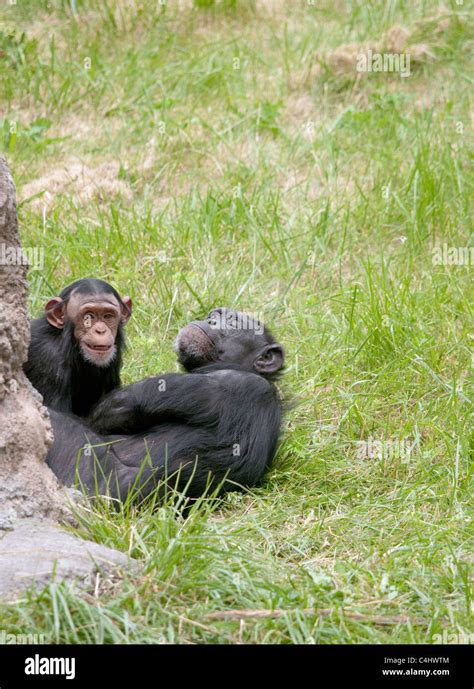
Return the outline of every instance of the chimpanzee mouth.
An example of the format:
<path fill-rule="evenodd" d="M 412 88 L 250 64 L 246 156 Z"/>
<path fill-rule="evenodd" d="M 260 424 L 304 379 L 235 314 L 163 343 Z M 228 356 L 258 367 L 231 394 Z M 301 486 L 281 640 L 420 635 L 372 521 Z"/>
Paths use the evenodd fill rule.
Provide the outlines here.
<path fill-rule="evenodd" d="M 196 323 L 191 323 L 189 327 L 197 328 L 205 337 L 210 345 L 215 349 L 215 345 L 213 341 L 210 337 L 201 326 Z"/>
<path fill-rule="evenodd" d="M 89 345 L 88 343 L 84 342 L 85 347 L 90 351 L 101 354 L 106 354 L 110 353 L 111 350 L 113 345 Z"/>
<path fill-rule="evenodd" d="M 187 369 L 193 368 L 214 361 L 217 357 L 217 351 L 214 343 L 207 333 L 197 324 L 191 323 L 180 331 L 176 339 L 175 346 L 175 351 L 177 352 L 180 363 Z"/>
<path fill-rule="evenodd" d="M 81 350 L 82 358 L 87 362 L 97 367 L 102 368 L 109 366 L 115 359 L 117 354 L 117 349 L 115 345 L 89 345 L 83 341 L 81 344 Z"/>

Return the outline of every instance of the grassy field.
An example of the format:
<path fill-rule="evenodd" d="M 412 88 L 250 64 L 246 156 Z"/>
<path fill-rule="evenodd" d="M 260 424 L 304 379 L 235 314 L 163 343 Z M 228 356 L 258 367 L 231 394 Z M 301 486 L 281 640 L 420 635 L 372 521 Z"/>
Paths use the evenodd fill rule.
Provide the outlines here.
<path fill-rule="evenodd" d="M 0 611 L 0 626 L 10 633 L 36 632 L 52 642 L 309 643 L 432 643 L 440 633 L 472 634 L 472 376 L 474 363 L 472 210 L 473 180 L 469 60 L 474 42 L 471 2 L 407 0 L 189 1 L 21 0 L 2 3 L 0 25 L 0 147 L 10 163 L 18 187 L 22 244 L 44 249 L 44 265 L 30 272 L 30 312 L 38 315 L 45 301 L 74 279 L 97 275 L 135 300 L 124 372 L 125 383 L 176 367 L 171 343 L 180 326 L 221 304 L 260 314 L 286 347 L 288 365 L 281 389 L 291 404 L 275 466 L 259 490 L 229 496 L 221 505 L 203 504 L 184 521 L 170 506 L 115 513 L 102 504 L 82 511 L 82 530 L 88 537 L 130 553 L 142 563 L 143 571 L 122 581 L 100 581 L 95 594 L 79 594 L 57 585 Z M 409 54 L 410 74 L 356 71 L 359 54 Z M 219 620 L 218 612 L 266 610 L 266 616 Z"/>

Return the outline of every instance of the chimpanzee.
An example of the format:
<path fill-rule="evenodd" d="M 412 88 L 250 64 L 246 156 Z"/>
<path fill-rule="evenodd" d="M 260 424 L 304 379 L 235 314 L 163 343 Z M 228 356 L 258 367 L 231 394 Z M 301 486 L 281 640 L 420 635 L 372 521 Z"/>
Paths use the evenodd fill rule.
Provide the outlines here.
<path fill-rule="evenodd" d="M 214 309 L 204 321 L 194 321 L 179 333 L 176 343 L 178 358 L 186 372 L 164 374 L 109 393 L 95 408 L 87 421 L 55 412 L 51 414 L 55 436 L 54 444 L 46 460 L 63 484 L 73 485 L 76 481 L 86 492 L 124 499 L 131 493 L 143 499 L 162 479 L 171 478 L 172 485 L 192 499 L 203 495 L 207 489 L 227 491 L 256 485 L 273 460 L 277 445 L 281 421 L 281 403 L 274 381 L 282 370 L 284 359 L 283 349 L 263 324 L 240 313 L 225 309 Z"/>
<path fill-rule="evenodd" d="M 79 416 L 86 416 L 103 395 L 120 386 L 120 371 L 125 343 L 123 328 L 130 318 L 132 305 L 129 297 L 122 298 L 111 285 L 99 279 L 81 279 L 66 287 L 59 296 L 49 300 L 45 307 L 45 314 L 31 323 L 31 342 L 24 370 L 34 387 L 42 394 L 45 405 L 62 412 L 71 412 Z"/>

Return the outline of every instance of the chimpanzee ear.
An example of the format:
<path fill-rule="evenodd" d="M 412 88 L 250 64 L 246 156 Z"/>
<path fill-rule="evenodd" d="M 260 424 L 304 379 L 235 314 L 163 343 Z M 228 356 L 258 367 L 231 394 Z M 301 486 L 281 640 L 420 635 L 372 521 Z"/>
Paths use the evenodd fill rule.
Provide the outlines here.
<path fill-rule="evenodd" d="M 272 374 L 281 369 L 284 363 L 284 351 L 281 345 L 274 344 L 266 347 L 254 363 L 254 369 L 257 373 L 265 375 L 266 374 Z"/>
<path fill-rule="evenodd" d="M 57 297 L 48 301 L 44 308 L 45 314 L 48 322 L 53 326 L 59 329 L 63 329 L 64 327 L 65 311 L 66 313 L 65 303 L 61 298 Z"/>
<path fill-rule="evenodd" d="M 129 296 L 125 296 L 122 300 L 122 305 L 121 322 L 124 326 L 127 323 L 131 316 L 132 312 L 132 301 Z"/>

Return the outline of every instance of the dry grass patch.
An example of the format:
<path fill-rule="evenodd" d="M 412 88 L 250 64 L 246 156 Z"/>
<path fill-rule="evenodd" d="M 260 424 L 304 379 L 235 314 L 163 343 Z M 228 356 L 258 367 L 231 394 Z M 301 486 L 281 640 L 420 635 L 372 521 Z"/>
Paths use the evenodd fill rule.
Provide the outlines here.
<path fill-rule="evenodd" d="M 35 208 L 49 207 L 55 196 L 62 194 L 66 194 L 74 198 L 77 203 L 83 204 L 95 199 L 105 203 L 110 201 L 111 197 L 121 195 L 129 201 L 132 197 L 132 191 L 129 185 L 119 178 L 120 166 L 117 161 L 106 161 L 95 167 L 90 167 L 82 162 L 71 158 L 60 166 L 46 172 L 39 177 L 24 185 L 20 194 L 20 200 L 24 202 L 31 199 L 30 203 Z"/>

